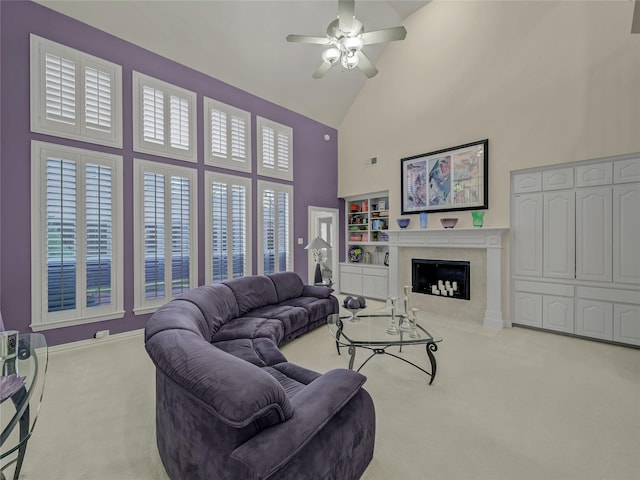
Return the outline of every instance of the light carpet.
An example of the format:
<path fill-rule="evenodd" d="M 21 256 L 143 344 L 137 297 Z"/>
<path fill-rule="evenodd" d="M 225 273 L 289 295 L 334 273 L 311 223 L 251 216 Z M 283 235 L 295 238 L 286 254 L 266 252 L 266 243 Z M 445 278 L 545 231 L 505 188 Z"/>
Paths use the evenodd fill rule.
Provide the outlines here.
<path fill-rule="evenodd" d="M 365 386 L 375 401 L 377 420 L 375 456 L 362 479 L 523 480 L 587 479 L 640 480 L 640 350 L 520 328 L 497 331 L 464 321 L 431 316 L 425 323 L 444 338 L 436 353 L 438 368 L 436 381 L 429 387 L 427 375 L 392 357 L 376 356 L 362 371 L 368 378 Z M 142 334 L 51 354 L 44 401 L 20 478 L 43 480 L 167 480 L 155 446 L 154 405 L 154 368 L 144 350 Z M 348 366 L 348 355 L 338 356 L 327 328 L 320 328 L 282 347 L 288 360 L 320 372 Z M 428 367 L 424 346 L 403 349 L 406 358 Z M 355 365 L 366 357 L 359 351 Z"/>

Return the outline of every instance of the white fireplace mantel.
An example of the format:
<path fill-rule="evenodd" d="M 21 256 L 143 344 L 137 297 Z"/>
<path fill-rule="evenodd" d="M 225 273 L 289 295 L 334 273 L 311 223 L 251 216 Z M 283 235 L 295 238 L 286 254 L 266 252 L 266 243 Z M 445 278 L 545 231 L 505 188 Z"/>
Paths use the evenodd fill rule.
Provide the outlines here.
<path fill-rule="evenodd" d="M 399 248 L 419 247 L 428 248 L 450 248 L 485 249 L 487 254 L 486 265 L 486 308 L 483 323 L 485 327 L 500 329 L 504 326 L 502 310 L 502 238 L 507 228 L 454 228 L 438 230 L 392 230 L 388 232 L 389 238 L 389 264 L 396 267 L 389 269 L 389 293 L 398 297 L 401 293 L 400 277 Z"/>

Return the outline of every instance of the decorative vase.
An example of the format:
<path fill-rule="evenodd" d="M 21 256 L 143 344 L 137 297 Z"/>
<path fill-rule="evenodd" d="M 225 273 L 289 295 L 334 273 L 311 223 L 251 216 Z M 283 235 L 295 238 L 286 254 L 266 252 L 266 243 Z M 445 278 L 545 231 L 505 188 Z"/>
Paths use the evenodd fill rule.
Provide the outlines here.
<path fill-rule="evenodd" d="M 483 220 L 485 212 L 486 211 L 472 211 L 471 213 L 473 221 L 473 226 L 476 227 L 482 227 L 483 225 Z"/>
<path fill-rule="evenodd" d="M 420 212 L 420 224 L 421 228 L 426 229 L 428 225 L 428 215 L 426 212 L 422 212 L 421 214 Z"/>

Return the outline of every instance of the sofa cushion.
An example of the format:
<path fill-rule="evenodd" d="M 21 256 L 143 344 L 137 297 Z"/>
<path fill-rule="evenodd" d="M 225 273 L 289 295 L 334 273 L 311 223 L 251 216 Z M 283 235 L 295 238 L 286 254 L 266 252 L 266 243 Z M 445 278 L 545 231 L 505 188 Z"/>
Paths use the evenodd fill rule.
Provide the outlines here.
<path fill-rule="evenodd" d="M 308 313 L 310 319 L 313 321 L 320 319 L 325 319 L 329 314 L 336 313 L 339 307 L 334 296 L 326 299 L 321 299 L 314 297 L 299 297 L 288 300 L 281 304 L 284 305 L 301 308 L 305 309 Z"/>
<path fill-rule="evenodd" d="M 164 305 L 153 314 L 152 321 L 147 322 L 145 329 L 145 341 L 161 331 L 186 330 L 208 339 L 210 330 L 208 322 L 206 321 L 202 312 L 197 306 L 190 302 L 176 299 Z"/>
<path fill-rule="evenodd" d="M 202 286 L 198 288 L 190 290 L 180 295 L 177 299 L 190 302 L 197 306 L 202 312 L 209 327 L 209 331 L 205 338 L 210 339 L 220 327 L 232 319 L 236 318 L 239 314 L 236 298 L 232 290 L 224 284 L 214 284 Z"/>
<path fill-rule="evenodd" d="M 248 276 L 231 279 L 223 282 L 221 282 L 232 290 L 235 296 L 240 316 L 257 308 L 278 303 L 278 299 L 274 283 L 267 276 Z"/>
<path fill-rule="evenodd" d="M 307 309 L 290 305 L 273 305 L 254 310 L 250 315 L 254 315 L 269 318 L 277 320 L 281 322 L 284 328 L 284 338 L 293 332 L 300 330 L 307 326 L 309 322 L 309 312 Z"/>
<path fill-rule="evenodd" d="M 259 367 L 264 367 L 285 362 L 286 359 L 276 346 L 270 339 L 264 338 L 250 339 L 244 338 L 214 342 L 214 346 L 234 356 Z"/>
<path fill-rule="evenodd" d="M 299 296 L 307 297 L 328 298 L 334 291 L 333 289 L 325 286 L 305 285 L 302 292 Z"/>
<path fill-rule="evenodd" d="M 279 272 L 268 275 L 269 278 L 273 281 L 278 298 L 278 302 L 282 302 L 301 295 L 304 287 L 302 280 L 299 275 L 294 272 Z"/>
<path fill-rule="evenodd" d="M 215 342 L 244 338 L 248 339 L 263 338 L 268 338 L 277 344 L 284 338 L 284 327 L 282 321 L 275 319 L 244 316 L 237 318 L 221 327 L 216 333 L 210 341 Z"/>
<path fill-rule="evenodd" d="M 184 330 L 161 331 L 147 338 L 145 346 L 149 355 L 158 369 L 191 394 L 209 406 L 219 419 L 228 425 L 236 428 L 246 426 L 252 422 L 267 418 L 284 421 L 293 415 L 293 410 L 282 386 L 269 374 L 251 363 L 212 346 L 198 334 Z"/>

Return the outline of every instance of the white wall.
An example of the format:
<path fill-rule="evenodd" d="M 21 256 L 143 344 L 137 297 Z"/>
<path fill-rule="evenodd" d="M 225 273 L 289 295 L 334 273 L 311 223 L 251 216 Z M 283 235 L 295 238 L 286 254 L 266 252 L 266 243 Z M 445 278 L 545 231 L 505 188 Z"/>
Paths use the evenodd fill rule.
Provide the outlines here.
<path fill-rule="evenodd" d="M 406 19 L 407 39 L 389 44 L 378 64 L 380 74 L 367 82 L 339 129 L 339 197 L 389 189 L 390 193 L 391 217 L 400 216 L 400 158 L 489 138 L 489 209 L 485 217 L 485 227 L 509 227 L 510 170 L 588 159 L 640 151 L 640 35 L 630 35 L 633 2 L 622 0 L 602 1 L 457 1 L 435 0 Z M 429 215 L 429 228 L 439 228 L 439 217 L 459 216 L 458 227 L 471 227 L 471 216 L 467 211 Z M 508 240 L 503 253 L 504 277 L 508 279 Z M 378 157 L 378 166 L 363 169 L 365 158 Z M 508 281 L 504 281 L 503 311 L 508 312 Z M 418 216 L 414 216 L 409 228 L 419 228 Z"/>

